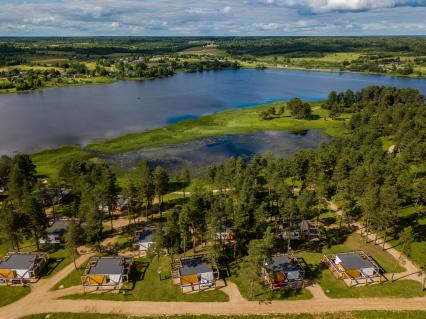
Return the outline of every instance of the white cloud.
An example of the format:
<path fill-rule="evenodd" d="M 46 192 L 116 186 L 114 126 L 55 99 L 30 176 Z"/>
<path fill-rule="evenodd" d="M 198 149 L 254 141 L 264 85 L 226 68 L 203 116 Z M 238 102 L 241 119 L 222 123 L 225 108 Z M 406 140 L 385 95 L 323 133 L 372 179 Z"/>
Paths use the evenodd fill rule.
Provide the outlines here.
<path fill-rule="evenodd" d="M 232 9 L 232 7 L 228 5 L 224 7 L 223 10 L 224 13 L 229 13 Z"/>
<path fill-rule="evenodd" d="M 100 35 L 272 35 L 337 35 L 404 34 L 426 34 L 426 28 L 422 29 L 426 14 L 426 0 L 258 0 L 211 0 L 207 1 L 191 0 L 119 0 L 0 0 L 0 35 L 44 35 L 49 36 Z"/>
<path fill-rule="evenodd" d="M 302 12 L 320 13 L 338 11 L 359 11 L 407 6 L 426 6 L 426 0 L 260 0 L 256 1 L 247 1 L 247 3 L 260 3 L 268 5 L 278 6 L 297 9 Z"/>

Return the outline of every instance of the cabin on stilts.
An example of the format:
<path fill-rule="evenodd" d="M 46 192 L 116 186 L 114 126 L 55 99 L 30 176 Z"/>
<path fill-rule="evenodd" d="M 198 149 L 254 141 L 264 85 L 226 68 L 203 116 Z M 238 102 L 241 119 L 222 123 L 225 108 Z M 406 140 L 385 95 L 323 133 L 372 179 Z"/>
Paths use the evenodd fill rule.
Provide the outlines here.
<path fill-rule="evenodd" d="M 343 281 L 349 287 L 356 287 L 382 283 L 382 282 L 386 280 L 380 273 L 380 268 L 372 258 L 368 256 L 365 252 L 360 250 L 358 251 L 336 254 L 332 254 L 324 255 L 323 261 L 334 276 L 338 279 Z"/>
<path fill-rule="evenodd" d="M 288 253 L 273 256 L 270 260 L 265 261 L 262 267 L 262 275 L 265 282 L 270 285 L 271 289 L 291 288 L 296 289 L 304 287 L 305 282 L 304 280 L 305 270 L 301 263 L 293 254 Z"/>
<path fill-rule="evenodd" d="M 116 291 L 120 289 L 125 282 L 128 282 L 133 262 L 133 258 L 129 257 L 114 256 L 112 257 L 91 257 L 89 260 L 81 277 L 84 292 L 103 291 Z"/>
<path fill-rule="evenodd" d="M 174 283 L 180 286 L 182 293 L 188 293 L 202 291 L 214 287 L 216 288 L 216 281 L 219 277 L 219 271 L 215 264 L 207 259 L 205 255 L 197 255 L 190 257 L 186 257 L 172 261 L 172 278 Z"/>
<path fill-rule="evenodd" d="M 36 252 L 9 252 L 0 263 L 0 283 L 8 285 L 24 285 L 36 282 L 41 271 L 42 271 L 48 260 L 48 256 L 46 253 Z"/>

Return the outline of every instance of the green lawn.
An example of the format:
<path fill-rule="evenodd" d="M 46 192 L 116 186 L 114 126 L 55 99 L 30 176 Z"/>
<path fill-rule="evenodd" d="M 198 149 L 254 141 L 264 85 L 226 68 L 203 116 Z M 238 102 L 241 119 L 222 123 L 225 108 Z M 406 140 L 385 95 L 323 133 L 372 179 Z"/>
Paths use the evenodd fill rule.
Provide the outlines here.
<path fill-rule="evenodd" d="M 170 270 L 170 257 L 160 257 L 160 266 L 162 270 L 162 278 L 161 281 L 157 273 L 158 267 L 157 259 L 150 260 L 146 258 L 136 260 L 131 282 L 129 282 L 120 294 L 111 293 L 103 294 L 80 294 L 63 297 L 69 299 L 98 299 L 124 301 L 133 301 L 137 300 L 154 301 L 178 301 L 201 302 L 211 302 L 228 301 L 229 299 L 225 293 L 219 290 L 214 290 L 191 294 L 182 294 L 178 286 L 172 284 Z M 77 275 L 74 271 L 68 277 L 63 280 L 64 285 L 77 284 Z"/>
<path fill-rule="evenodd" d="M 66 313 L 57 313 L 46 315 L 48 314 L 42 314 L 27 316 L 21 319 L 103 319 L 127 319 L 132 318 L 161 319 L 240 319 L 267 319 L 271 318 L 278 319 L 380 319 L 422 319 L 426 317 L 426 311 L 420 311 L 356 311 L 354 312 L 344 312 L 315 314 L 286 314 L 264 315 L 225 316 L 199 315 L 172 316 L 144 317 L 138 317 L 122 315 L 106 314 L 94 314 L 82 313 L 78 314 Z"/>
<path fill-rule="evenodd" d="M 81 267 L 77 269 L 75 269 L 69 274 L 55 285 L 52 289 L 52 290 L 56 290 L 60 289 L 67 288 L 81 284 L 81 275 L 84 269 L 85 268 Z"/>
<path fill-rule="evenodd" d="M 45 268 L 43 270 L 41 274 L 41 277 L 46 277 L 54 275 L 56 273 L 72 262 L 72 257 L 66 249 L 61 248 L 53 252 L 49 253 L 49 261 Z"/>
<path fill-rule="evenodd" d="M 359 287 L 354 287 L 350 288 L 345 285 L 343 281 L 337 279 L 327 270 L 323 270 L 321 274 L 320 284 L 326 295 L 332 298 L 358 298 L 381 297 L 409 298 L 414 297 L 422 297 L 426 295 L 421 289 L 421 285 L 419 282 L 412 280 L 401 280 L 394 282 L 388 282 L 381 284 Z"/>
<path fill-rule="evenodd" d="M 1 307 L 14 302 L 18 300 L 31 292 L 31 288 L 27 287 L 15 286 L 0 286 L 0 307 Z"/>

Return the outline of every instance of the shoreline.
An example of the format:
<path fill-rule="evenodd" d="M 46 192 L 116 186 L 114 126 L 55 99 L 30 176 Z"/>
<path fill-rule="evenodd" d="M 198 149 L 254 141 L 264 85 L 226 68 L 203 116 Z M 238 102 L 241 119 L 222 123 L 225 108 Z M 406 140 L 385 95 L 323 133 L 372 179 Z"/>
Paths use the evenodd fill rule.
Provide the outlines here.
<path fill-rule="evenodd" d="M 0 96 L 4 94 L 10 94 L 29 93 L 40 92 L 46 89 L 50 89 L 68 87 L 76 87 L 88 85 L 95 85 L 110 84 L 115 83 L 121 81 L 143 81 L 157 79 L 167 78 L 168 77 L 148 78 L 131 78 L 127 77 L 121 78 L 94 77 L 93 79 L 102 79 L 102 81 L 82 83 L 73 83 L 58 85 L 46 86 L 30 90 L 18 91 L 11 89 L 0 89 Z M 343 70 L 339 70 L 323 68 L 319 69 L 312 69 L 300 67 L 279 67 L 267 66 L 266 68 L 258 71 L 267 70 L 292 71 L 308 72 L 329 73 L 334 73 L 339 74 L 343 73 L 352 74 L 360 74 L 381 76 L 390 77 L 395 77 L 403 79 L 413 79 L 426 80 L 426 74 L 421 76 L 413 75 L 406 75 L 383 73 L 370 72 L 366 72 Z M 256 69 L 256 66 L 251 66 L 246 64 L 238 69 Z M 215 71 L 219 71 L 230 70 L 228 69 L 222 69 L 220 70 L 207 70 L 201 72 Z M 179 73 L 192 73 L 194 72 L 177 71 L 173 76 Z M 235 60 L 240 63 L 242 63 L 241 61 Z"/>

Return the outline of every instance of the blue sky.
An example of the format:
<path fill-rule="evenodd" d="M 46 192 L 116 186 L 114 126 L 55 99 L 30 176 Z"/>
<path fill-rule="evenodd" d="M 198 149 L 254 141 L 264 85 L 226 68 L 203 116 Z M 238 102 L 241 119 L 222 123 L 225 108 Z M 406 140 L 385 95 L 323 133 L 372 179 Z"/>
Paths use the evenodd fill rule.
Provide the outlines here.
<path fill-rule="evenodd" d="M 0 0 L 0 36 L 78 36 L 101 35 L 179 36 L 264 35 L 279 35 L 283 36 L 296 35 L 426 35 L 426 0 L 102 0 Z"/>

